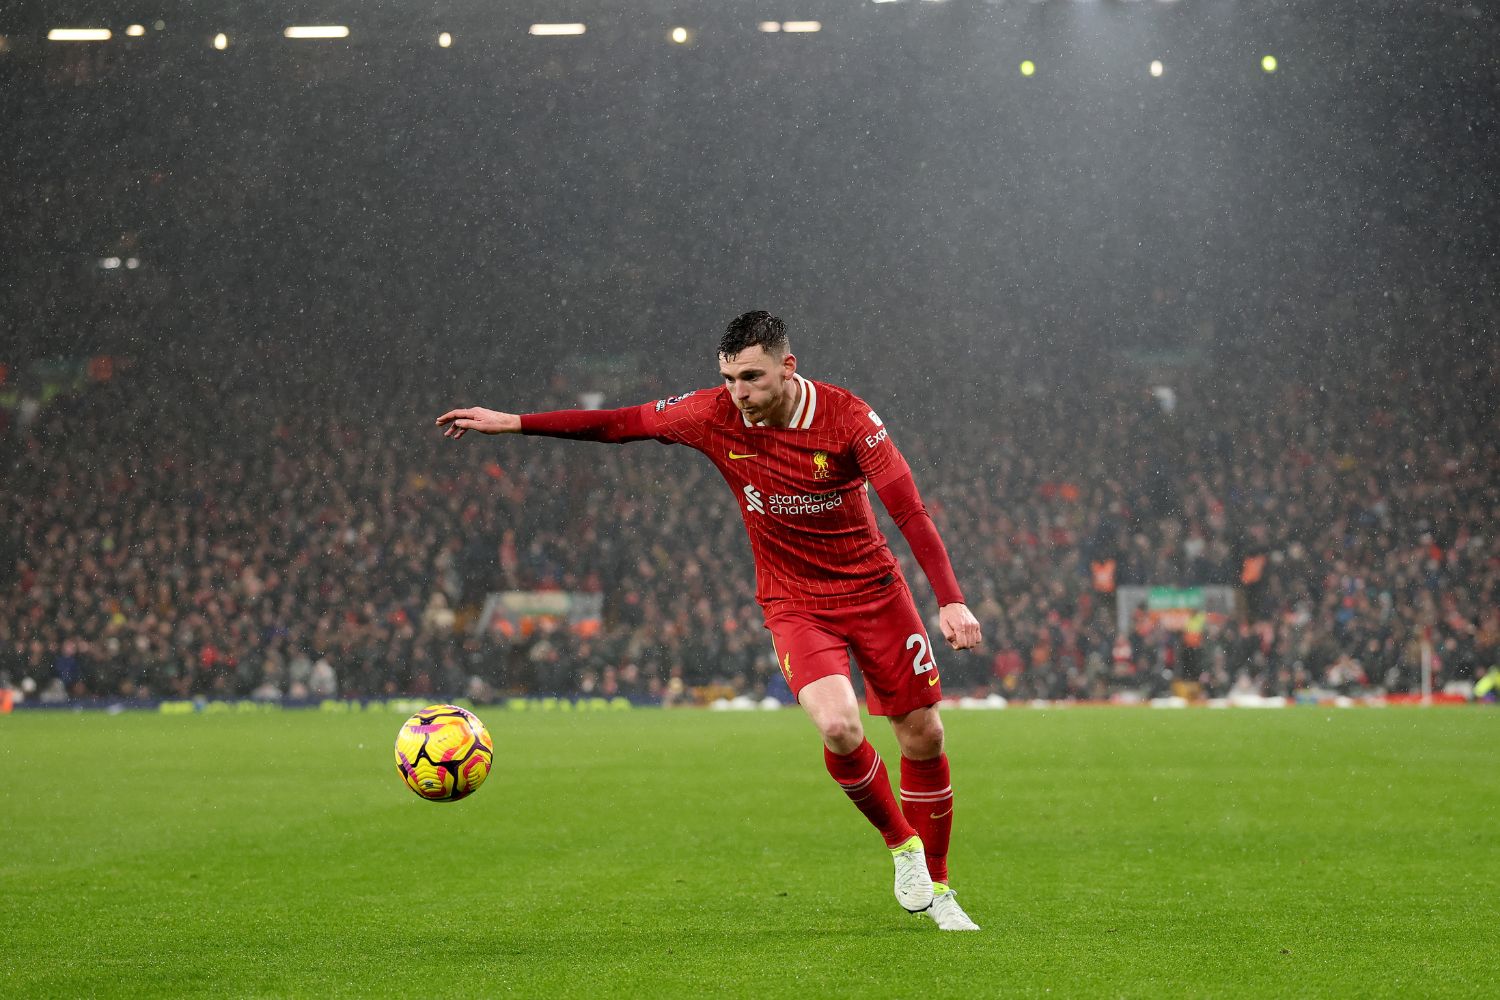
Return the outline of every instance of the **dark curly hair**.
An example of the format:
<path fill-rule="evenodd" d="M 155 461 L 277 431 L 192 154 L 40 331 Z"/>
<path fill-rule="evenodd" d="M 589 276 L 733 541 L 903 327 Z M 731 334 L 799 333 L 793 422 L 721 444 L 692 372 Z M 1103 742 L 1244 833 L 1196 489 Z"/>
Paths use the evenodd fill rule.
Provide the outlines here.
<path fill-rule="evenodd" d="M 760 346 L 769 354 L 783 358 L 789 351 L 790 347 L 785 325 L 780 319 L 763 310 L 744 313 L 729 324 L 719 344 L 718 355 L 725 358 L 733 358 L 749 347 Z"/>

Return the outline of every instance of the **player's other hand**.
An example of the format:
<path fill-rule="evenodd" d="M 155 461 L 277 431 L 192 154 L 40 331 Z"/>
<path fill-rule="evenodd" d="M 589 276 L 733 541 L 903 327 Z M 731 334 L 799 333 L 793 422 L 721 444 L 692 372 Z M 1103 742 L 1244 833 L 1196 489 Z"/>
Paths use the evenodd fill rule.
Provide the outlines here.
<path fill-rule="evenodd" d="M 981 639 L 981 631 L 979 623 L 966 605 L 962 603 L 953 603 L 940 607 L 939 620 L 944 638 L 953 649 L 958 650 L 968 649 L 978 645 Z"/>
<path fill-rule="evenodd" d="M 435 420 L 437 425 L 444 428 L 444 436 L 456 439 L 460 438 L 468 431 L 475 431 L 486 434 L 517 433 L 521 428 L 519 415 L 477 407 L 469 407 L 450 410 Z"/>

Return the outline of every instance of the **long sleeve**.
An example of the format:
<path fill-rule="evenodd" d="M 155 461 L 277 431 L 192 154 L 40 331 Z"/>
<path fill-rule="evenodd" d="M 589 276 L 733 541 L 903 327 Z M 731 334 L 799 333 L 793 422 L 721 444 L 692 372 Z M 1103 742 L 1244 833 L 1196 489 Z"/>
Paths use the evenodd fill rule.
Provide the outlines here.
<path fill-rule="evenodd" d="M 526 414 L 521 415 L 521 430 L 523 434 L 615 443 L 652 439 L 654 435 L 647 430 L 640 406 L 632 406 L 613 410 L 565 410 Z"/>
<path fill-rule="evenodd" d="M 929 580 L 940 606 L 965 601 L 951 564 L 948 553 L 908 471 L 903 472 L 876 485 L 877 494 L 907 541 L 918 563 Z"/>

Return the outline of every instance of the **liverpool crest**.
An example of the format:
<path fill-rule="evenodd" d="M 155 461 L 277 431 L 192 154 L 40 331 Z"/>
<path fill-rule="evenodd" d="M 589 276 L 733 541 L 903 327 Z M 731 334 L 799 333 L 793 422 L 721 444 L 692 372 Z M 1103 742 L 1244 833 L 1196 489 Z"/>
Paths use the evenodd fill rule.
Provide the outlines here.
<path fill-rule="evenodd" d="M 814 476 L 814 480 L 826 480 L 830 478 L 829 461 L 829 456 L 827 452 L 823 451 L 817 451 L 813 453 Z"/>

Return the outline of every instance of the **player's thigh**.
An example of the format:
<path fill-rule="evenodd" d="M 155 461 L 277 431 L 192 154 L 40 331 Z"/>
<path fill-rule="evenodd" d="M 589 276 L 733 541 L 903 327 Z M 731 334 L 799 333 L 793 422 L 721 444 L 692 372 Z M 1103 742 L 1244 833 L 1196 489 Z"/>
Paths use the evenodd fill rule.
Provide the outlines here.
<path fill-rule="evenodd" d="M 777 662 L 793 695 L 801 702 L 801 692 L 811 683 L 826 677 L 841 676 L 847 684 L 849 674 L 848 639 L 834 627 L 814 614 L 806 612 L 787 612 L 767 617 L 766 627 L 771 633 Z"/>
<path fill-rule="evenodd" d="M 857 700 L 849 677 L 842 674 L 830 674 L 810 681 L 803 685 L 798 696 L 800 705 L 818 730 L 826 745 L 837 753 L 851 753 L 864 741 L 864 731 Z"/>
<path fill-rule="evenodd" d="M 850 642 L 865 681 L 867 703 L 872 714 L 898 716 L 941 700 L 941 688 L 932 645 L 921 617 L 908 591 L 897 587 L 874 613 L 865 614 L 851 625 Z"/>

